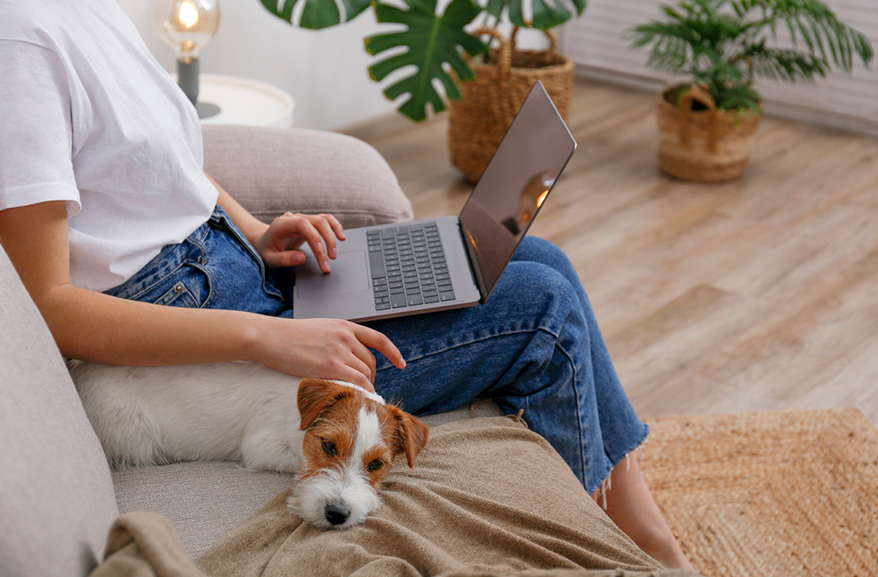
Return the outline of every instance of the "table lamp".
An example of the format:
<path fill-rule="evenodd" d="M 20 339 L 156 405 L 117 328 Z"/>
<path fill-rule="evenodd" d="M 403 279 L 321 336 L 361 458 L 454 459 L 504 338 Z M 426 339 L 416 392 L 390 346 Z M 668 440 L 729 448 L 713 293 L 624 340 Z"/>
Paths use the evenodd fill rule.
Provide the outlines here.
<path fill-rule="evenodd" d="M 221 109 L 216 105 L 198 101 L 199 83 L 198 77 L 199 73 L 198 58 L 201 50 L 212 38 L 218 28 L 220 13 L 217 0 L 155 0 L 152 11 L 153 24 L 164 42 L 175 50 L 177 63 L 178 83 L 186 95 L 196 108 L 200 119 L 218 114 Z"/>

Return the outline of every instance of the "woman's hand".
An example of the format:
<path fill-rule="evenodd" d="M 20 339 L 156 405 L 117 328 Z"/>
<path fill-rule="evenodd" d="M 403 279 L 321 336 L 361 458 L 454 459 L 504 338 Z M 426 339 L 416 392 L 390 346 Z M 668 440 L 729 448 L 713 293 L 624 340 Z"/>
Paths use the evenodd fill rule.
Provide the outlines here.
<path fill-rule="evenodd" d="M 273 221 L 261 237 L 254 244 L 266 265 L 273 268 L 294 266 L 305 262 L 305 254 L 298 249 L 307 242 L 314 254 L 321 270 L 326 273 L 330 272 L 329 260 L 337 257 L 336 240 L 345 240 L 343 227 L 335 217 L 329 214 L 307 215 L 287 212 Z"/>
<path fill-rule="evenodd" d="M 254 217 L 236 201 L 217 183 L 205 174 L 218 191 L 218 204 L 223 207 L 260 255 L 266 265 L 272 268 L 287 267 L 303 264 L 306 258 L 304 253 L 298 250 L 306 241 L 311 248 L 322 271 L 326 273 L 330 272 L 329 260 L 337 257 L 336 240 L 345 240 L 343 228 L 339 221 L 330 214 L 307 215 L 287 212 L 267 225 Z"/>
<path fill-rule="evenodd" d="M 404 368 L 406 363 L 397 347 L 383 334 L 370 328 L 347 321 L 335 319 L 304 319 L 294 320 L 265 316 L 256 316 L 260 325 L 256 328 L 262 336 L 254 359 L 280 371 L 297 376 L 339 380 L 353 383 L 369 391 L 374 391 L 374 382 L 376 370 L 376 358 L 369 349 L 374 349 L 385 355 L 397 368 Z"/>

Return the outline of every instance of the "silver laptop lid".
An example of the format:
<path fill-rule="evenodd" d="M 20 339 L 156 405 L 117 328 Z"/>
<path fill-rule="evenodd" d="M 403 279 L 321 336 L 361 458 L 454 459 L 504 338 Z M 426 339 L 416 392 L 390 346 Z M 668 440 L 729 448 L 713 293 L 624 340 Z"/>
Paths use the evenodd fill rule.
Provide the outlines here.
<path fill-rule="evenodd" d="M 459 216 L 483 299 L 487 299 L 554 185 L 576 148 L 576 142 L 542 84 L 539 80 L 530 92 Z"/>

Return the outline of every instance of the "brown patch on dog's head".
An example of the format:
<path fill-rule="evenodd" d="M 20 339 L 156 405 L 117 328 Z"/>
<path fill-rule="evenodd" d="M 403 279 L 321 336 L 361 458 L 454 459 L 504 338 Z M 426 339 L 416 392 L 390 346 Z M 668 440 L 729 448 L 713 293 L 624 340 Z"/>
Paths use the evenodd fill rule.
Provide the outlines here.
<path fill-rule="evenodd" d="M 300 426 L 301 430 L 308 430 L 320 416 L 330 407 L 342 399 L 355 395 L 356 391 L 349 387 L 329 381 L 318 379 L 308 378 L 301 381 L 299 386 L 297 399 L 301 422 Z"/>

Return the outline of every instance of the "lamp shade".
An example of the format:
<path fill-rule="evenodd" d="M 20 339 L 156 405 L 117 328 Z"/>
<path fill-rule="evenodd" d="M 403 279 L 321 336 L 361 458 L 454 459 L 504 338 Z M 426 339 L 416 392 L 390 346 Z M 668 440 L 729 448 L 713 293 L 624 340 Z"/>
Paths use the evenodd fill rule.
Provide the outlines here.
<path fill-rule="evenodd" d="M 154 0 L 152 11 L 152 21 L 162 40 L 175 50 L 178 59 L 187 58 L 198 58 L 201 49 L 211 40 L 218 28 L 220 16 L 218 0 Z"/>

